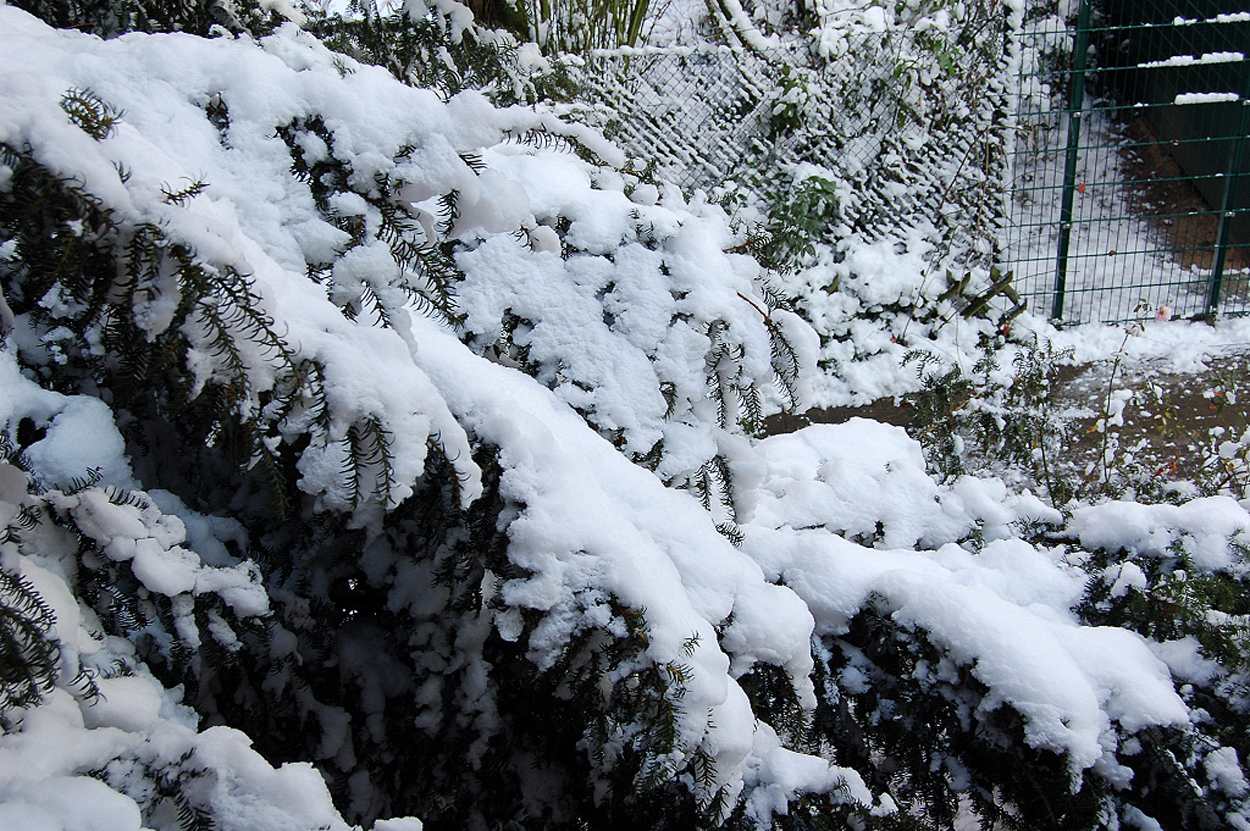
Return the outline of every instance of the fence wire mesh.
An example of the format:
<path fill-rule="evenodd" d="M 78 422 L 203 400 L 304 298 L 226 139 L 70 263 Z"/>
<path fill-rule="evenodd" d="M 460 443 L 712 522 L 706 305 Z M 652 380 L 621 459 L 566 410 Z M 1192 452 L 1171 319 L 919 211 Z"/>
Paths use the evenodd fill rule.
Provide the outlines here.
<path fill-rule="evenodd" d="M 986 13 L 949 36 L 965 54 L 976 53 L 975 67 L 943 63 L 945 43 L 918 48 L 915 40 L 896 32 L 849 34 L 833 52 L 814 64 L 811 56 L 779 49 L 765 53 L 722 47 L 624 49 L 593 52 L 576 74 L 585 106 L 573 116 L 599 127 L 636 157 L 654 163 L 657 174 L 689 191 L 702 188 L 709 191 L 730 181 L 755 189 L 765 200 L 783 198 L 787 177 L 777 172 L 811 164 L 838 184 L 838 226 L 830 237 L 906 238 L 919 226 L 961 265 L 992 263 L 1004 220 L 1001 182 L 1004 175 L 1002 114 L 1008 109 L 1006 92 L 998 82 L 1005 61 L 1002 17 Z"/>
<path fill-rule="evenodd" d="M 1245 0 L 1080 0 L 1069 19 L 1036 3 L 1019 30 L 1007 33 L 1002 12 L 972 16 L 946 43 L 931 43 L 900 32 L 853 32 L 821 61 L 782 49 L 767 54 L 715 46 L 594 51 L 576 73 L 583 90 L 576 117 L 597 127 L 687 192 L 738 180 L 768 199 L 784 198 L 787 179 L 774 173 L 803 164 L 816 165 L 838 182 L 838 221 L 832 239 L 914 239 L 917 230 L 935 244 L 934 269 L 959 282 L 970 268 L 1011 275 L 1011 285 L 1034 310 L 1064 322 L 1127 321 L 1164 308 L 1176 316 L 1250 313 L 1250 150 L 1244 147 L 1250 128 L 1249 12 Z"/>
<path fill-rule="evenodd" d="M 723 47 L 707 46 L 594 51 L 578 74 L 583 98 L 597 106 L 579 116 L 594 122 L 632 154 L 654 165 L 659 175 L 688 191 L 713 188 L 730 178 L 767 129 L 774 90 L 775 64 L 757 53 Z"/>
<path fill-rule="evenodd" d="M 1152 313 L 1193 316 L 1250 312 L 1250 220 L 1245 150 L 1250 74 L 1244 50 L 1250 43 L 1250 13 L 1226 2 L 1083 0 L 1075 24 L 1052 15 L 1030 20 L 1019 34 L 1021 61 L 1011 186 L 1011 223 L 1005 256 L 1019 292 L 1037 308 L 1062 321 L 1127 321 Z"/>

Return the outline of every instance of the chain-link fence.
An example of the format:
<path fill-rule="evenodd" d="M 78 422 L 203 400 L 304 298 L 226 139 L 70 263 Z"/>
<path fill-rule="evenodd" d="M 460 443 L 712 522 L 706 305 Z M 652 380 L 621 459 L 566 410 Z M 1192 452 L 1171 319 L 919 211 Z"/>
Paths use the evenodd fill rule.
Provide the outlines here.
<path fill-rule="evenodd" d="M 577 73 L 584 109 L 576 116 L 601 128 L 636 157 L 654 163 L 658 174 L 688 190 L 712 189 L 731 180 L 760 194 L 764 203 L 784 199 L 786 183 L 805 165 L 837 184 L 837 228 L 830 228 L 830 238 L 906 238 L 919 228 L 957 262 L 990 265 L 1002 226 L 1003 120 L 1007 99 L 1003 85 L 994 82 L 1003 75 L 1003 19 L 995 14 L 970 20 L 962 29 L 922 42 L 901 32 L 855 32 L 818 60 L 779 48 L 767 53 L 721 47 L 631 49 L 594 52 Z M 956 65 L 948 54 L 956 50 L 976 65 Z"/>
<path fill-rule="evenodd" d="M 1001 13 L 983 12 L 939 38 L 898 31 L 849 33 L 819 60 L 781 49 L 768 53 L 720 47 L 615 50 L 592 53 L 578 73 L 586 119 L 687 191 L 737 181 L 768 201 L 784 200 L 788 172 L 808 164 L 837 183 L 837 220 L 830 239 L 914 239 L 917 231 L 937 247 L 932 260 L 953 281 L 994 264 L 1032 308 L 1062 321 L 1123 321 L 1165 308 L 1177 316 L 1250 312 L 1250 184 L 1246 179 L 1250 81 L 1250 15 L 1245 0 L 1079 0 L 1075 19 L 1034 3 L 1020 30 L 1008 33 Z"/>
<path fill-rule="evenodd" d="M 582 99 L 592 101 L 592 109 L 581 116 L 597 123 L 606 133 L 635 156 L 655 165 L 657 174 L 688 191 L 725 184 L 766 133 L 776 89 L 774 77 L 785 56 L 777 55 L 775 62 L 754 52 L 726 47 L 706 46 L 595 51 L 578 73 Z"/>
<path fill-rule="evenodd" d="M 1126 321 L 1152 313 L 1186 316 L 1250 312 L 1250 182 L 1245 181 L 1249 158 L 1244 147 L 1250 127 L 1250 64 L 1243 53 L 1250 44 L 1250 14 L 1244 1 L 1211 0 L 1081 0 L 1076 25 L 1055 15 L 1037 15 L 1021 31 L 1020 97 L 1012 156 L 1011 219 L 1006 256 L 1018 290 L 1038 309 L 1064 321 Z"/>

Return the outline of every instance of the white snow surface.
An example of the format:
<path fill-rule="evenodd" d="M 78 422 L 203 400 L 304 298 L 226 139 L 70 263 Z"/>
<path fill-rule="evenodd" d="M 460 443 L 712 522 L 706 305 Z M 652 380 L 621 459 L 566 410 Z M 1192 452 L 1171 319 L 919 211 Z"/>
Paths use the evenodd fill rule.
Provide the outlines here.
<path fill-rule="evenodd" d="M 1230 102 L 1240 101 L 1240 95 L 1235 92 L 1200 92 L 1198 93 L 1183 93 L 1175 96 L 1174 103 L 1178 105 L 1185 105 Z"/>
<path fill-rule="evenodd" d="M 748 528 L 744 550 L 761 564 L 767 577 L 791 588 L 804 599 L 820 631 L 838 633 L 875 593 L 898 621 L 925 629 L 959 661 L 974 664 L 974 674 L 1028 718 L 1026 737 L 1034 745 L 1069 753 L 1074 769 L 1093 766 L 1115 747 L 1110 720 L 1137 727 L 1187 722 L 1187 709 L 1173 690 L 1170 674 L 1141 638 L 1124 630 L 1081 626 L 1069 610 L 1080 598 L 1089 575 L 1064 561 L 1063 550 L 1036 548 L 1009 536 L 1008 523 L 1030 518 L 1055 520 L 1052 511 L 1027 495 L 1007 499 L 1002 482 L 967 478 L 948 488 L 938 487 L 916 467 L 920 448 L 898 428 L 856 419 L 844 425 L 810 427 L 796 434 L 765 439 L 760 449 L 771 465 L 763 487 L 786 497 L 775 501 L 785 512 L 759 511 L 759 519 Z M 885 527 L 875 549 L 867 549 L 827 530 L 872 534 L 862 519 L 877 516 Z M 954 542 L 977 525 L 1002 536 L 975 553 Z M 1233 514 L 1245 513 L 1230 503 Z"/>
<path fill-rule="evenodd" d="M 1197 64 L 1240 62 L 1246 59 L 1243 52 L 1214 52 L 1212 53 L 1205 53 L 1199 56 L 1189 55 L 1176 55 L 1164 60 L 1150 62 L 1139 64 L 1139 68 L 1154 68 L 1180 66 L 1189 66 Z"/>
<path fill-rule="evenodd" d="M 814 707 L 812 636 L 839 634 L 872 597 L 900 624 L 921 630 L 991 690 L 990 705 L 1012 706 L 1024 717 L 1029 744 L 1067 754 L 1074 774 L 1092 766 L 1127 787 L 1131 773 L 1114 761 L 1120 734 L 1190 720 L 1171 673 L 1201 673 L 1192 644 L 1157 645 L 1122 629 L 1082 626 L 1071 610 L 1090 576 L 1060 548 L 1036 547 L 1017 538 L 1020 524 L 1064 521 L 1056 510 L 996 479 L 969 478 L 941 486 L 925 473 L 919 446 L 899 429 L 861 420 L 755 441 L 717 428 L 702 376 L 709 344 L 694 321 L 724 320 L 752 383 L 769 378 L 768 338 L 754 301 L 757 264 L 726 252 L 733 235 L 716 206 L 629 197 L 610 171 L 562 154 L 504 142 L 505 133 L 562 126 L 523 108 L 499 110 L 472 92 L 446 102 L 393 81 L 383 70 L 341 61 L 292 25 L 263 41 L 132 35 L 109 41 L 50 29 L 17 9 L 0 7 L 0 140 L 23 147 L 125 216 L 159 223 L 207 259 L 244 273 L 294 349 L 324 364 L 333 417 L 329 435 L 303 453 L 301 486 L 328 508 L 344 508 L 339 440 L 357 419 L 378 414 L 395 438 L 397 501 L 410 493 L 434 437 L 465 479 L 465 502 L 481 493 L 470 440 L 499 446 L 503 494 L 525 507 L 508 527 L 511 559 L 532 575 L 501 586 L 505 604 L 548 613 L 529 650 L 541 667 L 576 624 L 575 593 L 598 589 L 647 614 L 650 660 L 691 665 L 678 743 L 683 752 L 705 749 L 716 762 L 716 783 L 764 822 L 797 791 L 834 792 L 885 811 L 858 773 L 830 759 L 790 751 L 769 725 L 758 722 L 737 679 L 760 661 L 783 667 L 805 707 Z M 0 563 L 22 569 L 54 609 L 65 660 L 122 661 L 134 674 L 101 679 L 101 703 L 75 697 L 66 681 L 40 704 L 10 717 L 15 728 L 0 737 L 0 828 L 138 830 L 140 810 L 124 788 L 84 776 L 88 770 L 190 756 L 211 774 L 210 802 L 222 829 L 346 829 L 311 764 L 270 765 L 233 729 L 197 730 L 194 715 L 151 677 L 124 643 L 96 638 L 90 614 L 71 593 L 73 556 L 51 535 L 22 551 L 0 546 Z M 50 393 L 21 376 L 8 346 L 0 351 L 0 424 L 30 416 L 50 429 L 27 453 L 49 508 L 71 513 L 110 558 L 130 561 L 147 590 L 173 598 L 216 592 L 242 616 L 263 614 L 267 601 L 254 565 L 231 560 L 218 541 L 237 531 L 186 510 L 173 495 L 152 494 L 146 508 L 110 501 L 107 486 L 138 489 L 112 415 L 99 399 Z M 343 241 L 287 173 L 291 158 L 275 127 L 319 113 L 362 184 L 379 174 L 401 176 L 416 207 L 454 188 L 465 196 L 460 220 L 463 333 L 415 312 L 388 330 L 346 319 L 304 273 L 306 262 L 330 256 Z M 1238 502 L 1217 498 L 1175 507 L 1110 503 L 1078 511 L 1073 525 L 1084 546 L 1130 548 L 1152 556 L 1184 537 L 1199 567 L 1230 568 L 1250 518 Z M 667 485 L 720 451 L 730 458 L 740 483 L 741 548 L 728 543 L 697 499 Z M 479 353 L 496 338 L 504 312 L 532 319 L 530 360 L 562 364 L 567 376 L 533 377 Z M 94 141 L 67 118 L 57 102 L 71 88 L 90 89 L 126 114 L 113 136 Z M 1194 360 L 1226 339 L 1250 340 L 1250 324 L 1232 324 L 1196 340 L 1185 329 L 1147 328 L 1164 355 L 1175 344 Z M 1206 765 L 1230 795 L 1248 787 L 1236 756 L 1212 754 Z M 224 145 L 202 115 L 213 94 L 228 100 L 231 123 Z M 160 187 L 203 178 L 210 187 L 182 207 L 163 201 Z M 359 249 L 339 264 L 344 280 L 390 264 Z M 661 439 L 675 450 L 655 474 L 629 461 Z M 0 518 L 16 512 L 13 483 L 0 477 Z M 270 376 L 259 349 L 246 357 L 259 390 Z M 674 383 L 683 411 L 667 418 L 662 381 Z M 97 468 L 99 485 L 67 495 L 72 479 Z M 387 831 L 415 831 L 421 823 L 409 817 L 377 824 Z M 871 251 L 855 255 L 884 272 L 891 258 Z M 610 164 L 623 157 L 594 137 L 586 137 Z M 479 152 L 487 170 L 479 176 L 459 154 Z M 413 162 L 395 161 L 402 144 L 417 146 Z M 623 431 L 619 449 L 586 422 L 605 432 Z M 560 217 L 571 220 L 562 241 L 553 228 Z M 502 613 L 494 624 L 506 636 L 512 625 Z"/>

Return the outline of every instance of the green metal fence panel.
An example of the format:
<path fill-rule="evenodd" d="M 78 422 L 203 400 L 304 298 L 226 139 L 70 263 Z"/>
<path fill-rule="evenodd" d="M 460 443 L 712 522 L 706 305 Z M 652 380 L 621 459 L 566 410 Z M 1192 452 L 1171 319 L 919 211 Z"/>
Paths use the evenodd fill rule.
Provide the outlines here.
<path fill-rule="evenodd" d="M 1250 152 L 1245 147 L 1250 126 L 1250 12 L 1244 0 L 1080 0 L 1075 19 L 1035 12 L 1018 34 L 1019 94 L 1012 151 L 1011 222 L 1004 254 L 1022 296 L 1060 321 L 1128 321 L 1155 312 L 1184 316 L 1250 313 Z"/>

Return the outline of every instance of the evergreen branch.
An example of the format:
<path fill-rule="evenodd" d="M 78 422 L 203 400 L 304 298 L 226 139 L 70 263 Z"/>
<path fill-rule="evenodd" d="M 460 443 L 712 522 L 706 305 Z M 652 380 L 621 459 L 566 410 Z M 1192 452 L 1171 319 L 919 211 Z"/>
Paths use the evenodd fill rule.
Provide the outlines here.
<path fill-rule="evenodd" d="M 15 707 L 22 707 L 37 703 L 54 686 L 60 657 L 59 646 L 50 633 L 56 617 L 24 576 L 0 568 L 0 713 Z"/>
<path fill-rule="evenodd" d="M 454 287 L 461 277 L 448 252 L 434 240 L 427 239 L 424 227 L 392 198 L 393 186 L 381 178 L 377 183 L 381 195 L 375 204 L 381 216 L 377 237 L 388 245 L 395 261 L 406 274 L 398 286 L 414 302 L 424 310 L 454 324 L 459 320 L 454 297 Z M 444 218 L 439 225 L 440 233 L 448 234 L 458 215 L 455 190 L 439 199 Z"/>
<path fill-rule="evenodd" d="M 64 491 L 68 495 L 75 495 L 95 486 L 102 479 L 102 472 L 100 467 L 90 469 L 81 476 L 77 476 L 72 479 L 70 487 Z"/>
<path fill-rule="evenodd" d="M 453 233 L 455 224 L 460 215 L 458 190 L 453 189 L 439 197 L 439 210 L 441 218 L 439 225 L 439 232 L 444 237 L 450 237 Z"/>
<path fill-rule="evenodd" d="M 798 384 L 802 371 L 801 365 L 797 351 L 780 326 L 767 317 L 765 321 L 769 337 L 771 352 L 771 363 L 774 373 L 774 380 L 785 398 L 788 410 L 794 410 L 801 406 L 798 391 Z"/>
<path fill-rule="evenodd" d="M 363 286 L 360 298 L 360 304 L 369 306 L 378 325 L 384 328 L 392 328 L 391 316 L 386 304 L 382 301 L 372 285 L 367 281 Z"/>
<path fill-rule="evenodd" d="M 91 89 L 72 88 L 63 95 L 60 102 L 61 107 L 76 125 L 97 141 L 103 140 L 111 135 L 124 113 L 101 100 Z"/>
<path fill-rule="evenodd" d="M 348 429 L 343 442 L 346 446 L 347 453 L 342 465 L 341 474 L 346 483 L 346 488 L 350 496 L 348 502 L 350 509 L 355 510 L 361 503 L 364 497 L 361 473 L 365 465 L 364 459 L 366 452 L 364 448 L 365 440 L 357 424 L 353 423 Z"/>
<path fill-rule="evenodd" d="M 555 150 L 573 154 L 583 161 L 596 165 L 602 165 L 603 161 L 596 153 L 572 137 L 541 128 L 533 128 L 519 132 L 508 130 L 503 132 L 503 143 L 513 143 L 528 146 L 540 150 Z"/>
<path fill-rule="evenodd" d="M 208 184 L 198 179 L 191 182 L 187 187 L 174 191 L 168 185 L 162 184 L 161 190 L 165 203 L 181 207 L 185 206 L 190 200 L 207 190 Z"/>
<path fill-rule="evenodd" d="M 396 483 L 394 472 L 394 456 L 391 447 L 392 441 L 380 418 L 376 415 L 372 415 L 349 426 L 344 442 L 347 448 L 347 456 L 343 465 L 343 473 L 350 495 L 349 505 L 353 509 L 357 508 L 367 496 L 375 496 L 382 507 L 392 507 L 392 493 Z M 372 471 L 374 480 L 372 489 L 366 493 L 363 477 L 364 471 Z"/>
<path fill-rule="evenodd" d="M 486 170 L 486 165 L 480 153 L 474 152 L 460 152 L 459 157 L 475 174 L 479 175 Z"/>
<path fill-rule="evenodd" d="M 77 333 L 93 321 L 106 301 L 115 274 L 101 240 L 117 231 L 116 221 L 96 197 L 86 192 L 80 180 L 55 176 L 29 154 L 6 144 L 0 144 L 0 162 L 14 171 L 8 188 L 0 192 L 0 224 L 7 237 L 16 241 L 16 267 L 10 276 L 13 280 L 4 293 L 15 314 L 30 312 L 38 319 L 48 319 L 54 314 L 37 303 L 56 285 L 63 285 L 68 306 L 55 314 L 70 315 L 69 326 Z"/>
<path fill-rule="evenodd" d="M 119 506 L 128 506 L 137 508 L 142 511 L 152 508 L 151 504 L 141 495 L 125 489 L 113 486 L 107 486 L 104 490 L 107 499 L 111 504 Z"/>

